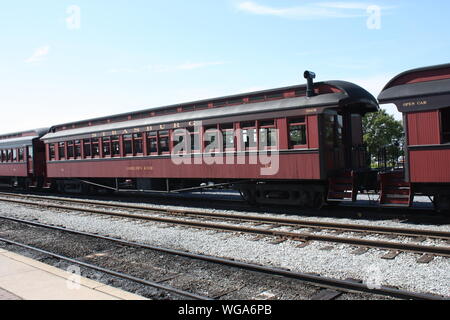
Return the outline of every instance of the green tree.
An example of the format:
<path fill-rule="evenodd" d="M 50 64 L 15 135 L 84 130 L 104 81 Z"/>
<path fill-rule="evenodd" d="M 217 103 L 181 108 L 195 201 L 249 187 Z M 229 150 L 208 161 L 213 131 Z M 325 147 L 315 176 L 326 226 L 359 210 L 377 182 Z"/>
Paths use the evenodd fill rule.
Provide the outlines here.
<path fill-rule="evenodd" d="M 404 144 L 404 129 L 402 121 L 397 121 L 393 116 L 389 114 L 383 109 L 376 113 L 369 113 L 363 118 L 364 142 L 368 147 L 368 151 L 372 158 L 377 158 L 382 148 L 386 146 L 387 156 L 387 160 L 393 165 L 403 153 L 402 145 Z"/>

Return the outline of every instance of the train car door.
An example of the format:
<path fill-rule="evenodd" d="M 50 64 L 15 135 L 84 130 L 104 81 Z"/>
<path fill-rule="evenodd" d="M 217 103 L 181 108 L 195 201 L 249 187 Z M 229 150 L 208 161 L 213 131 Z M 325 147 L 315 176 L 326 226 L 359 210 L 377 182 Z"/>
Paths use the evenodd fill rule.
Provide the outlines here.
<path fill-rule="evenodd" d="M 28 170 L 28 174 L 32 175 L 34 172 L 34 167 L 33 150 L 33 146 L 27 146 L 26 149 L 27 164 Z"/>
<path fill-rule="evenodd" d="M 363 167 L 365 162 L 364 155 L 361 148 L 363 142 L 362 131 L 362 115 L 349 113 L 339 114 L 335 112 L 330 113 L 324 114 L 324 139 L 326 154 L 326 167 L 329 172 L 335 172 L 356 169 Z"/>
<path fill-rule="evenodd" d="M 326 167 L 327 171 L 332 172 L 343 170 L 345 169 L 345 151 L 343 137 L 344 121 L 344 117 L 340 115 L 335 112 L 323 114 L 323 127 L 324 135 L 325 155 Z"/>

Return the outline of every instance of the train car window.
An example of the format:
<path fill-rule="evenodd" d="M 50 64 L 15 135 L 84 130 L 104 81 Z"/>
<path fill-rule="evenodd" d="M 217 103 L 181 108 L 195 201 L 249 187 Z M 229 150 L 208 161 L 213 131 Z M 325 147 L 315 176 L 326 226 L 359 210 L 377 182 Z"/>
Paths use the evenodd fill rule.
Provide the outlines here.
<path fill-rule="evenodd" d="M 186 134 L 184 131 L 180 130 L 174 130 L 173 134 L 173 138 L 174 146 L 178 146 L 176 147 L 181 148 L 184 150 L 188 149 L 187 148 L 186 143 Z"/>
<path fill-rule="evenodd" d="M 154 154 L 158 154 L 158 143 L 157 132 L 151 132 L 147 133 L 147 152 L 149 155 Z"/>
<path fill-rule="evenodd" d="M 143 154 L 143 137 L 142 133 L 137 133 L 133 134 L 133 146 L 134 154 L 141 155 Z"/>
<path fill-rule="evenodd" d="M 28 146 L 28 160 L 32 160 L 33 159 L 33 155 L 34 151 L 33 146 Z"/>
<path fill-rule="evenodd" d="M 159 152 L 162 153 L 166 153 L 170 152 L 170 138 L 169 131 L 167 130 L 163 131 L 160 131 L 159 134 Z"/>
<path fill-rule="evenodd" d="M 450 143 L 450 108 L 446 108 L 441 111 L 442 134 L 443 143 Z"/>
<path fill-rule="evenodd" d="M 200 151 L 201 144 L 200 143 L 200 136 L 199 127 L 191 127 L 193 128 L 188 128 L 187 131 L 190 137 L 191 151 Z"/>
<path fill-rule="evenodd" d="M 7 162 L 12 162 L 12 152 L 9 148 L 7 151 Z"/>
<path fill-rule="evenodd" d="M 111 138 L 112 152 L 112 156 L 116 157 L 119 156 L 120 156 L 120 141 L 119 136 L 114 136 L 112 137 Z"/>
<path fill-rule="evenodd" d="M 18 159 L 17 154 L 17 149 L 13 149 L 13 162 L 17 162 Z"/>
<path fill-rule="evenodd" d="M 220 130 L 221 128 L 223 139 L 223 146 L 224 150 L 235 150 L 235 136 L 234 125 L 235 124 L 232 123 L 228 124 L 224 124 L 220 125 Z"/>
<path fill-rule="evenodd" d="M 66 158 L 65 151 L 65 142 L 61 142 L 58 144 L 58 148 L 59 160 L 64 159 Z"/>
<path fill-rule="evenodd" d="M 199 110 L 208 109 L 208 104 L 199 104 L 201 105 L 196 105 L 195 108 L 195 110 Z"/>
<path fill-rule="evenodd" d="M 243 144 L 246 150 L 252 149 L 256 149 L 258 144 L 257 142 L 258 140 L 256 127 L 256 123 L 254 120 L 253 122 L 249 122 L 241 123 L 242 133 L 242 138 Z"/>
<path fill-rule="evenodd" d="M 125 155 L 133 155 L 132 142 L 132 135 L 124 135 L 123 138 L 123 143 L 124 147 Z"/>
<path fill-rule="evenodd" d="M 103 139 L 102 137 L 103 152 L 103 156 L 106 157 L 110 157 L 111 155 L 111 138 L 109 137 L 104 137 Z"/>
<path fill-rule="evenodd" d="M 275 93 L 273 94 L 267 95 L 267 99 L 280 99 L 284 98 L 284 94 L 282 93 Z"/>
<path fill-rule="evenodd" d="M 84 155 L 85 159 L 87 157 L 91 157 L 92 155 L 92 147 L 91 140 L 89 139 L 85 139 L 83 142 Z"/>
<path fill-rule="evenodd" d="M 236 105 L 241 104 L 243 103 L 243 99 L 241 98 L 237 99 L 228 100 L 228 105 Z"/>
<path fill-rule="evenodd" d="M 225 101 L 218 101 L 220 102 L 215 102 L 214 104 L 214 108 L 219 107 L 223 107 L 228 103 Z"/>
<path fill-rule="evenodd" d="M 275 121 L 273 120 L 266 120 L 264 121 L 260 121 L 259 124 L 259 133 L 260 149 L 264 149 L 276 147 L 278 143 L 277 142 L 277 130 L 275 126 Z"/>
<path fill-rule="evenodd" d="M 253 96 L 249 98 L 249 102 L 260 102 L 265 101 L 265 96 Z"/>
<path fill-rule="evenodd" d="M 50 144 L 49 147 L 49 157 L 50 161 L 54 161 L 55 159 L 55 146 L 54 144 Z"/>
<path fill-rule="evenodd" d="M 213 150 L 220 146 L 218 146 L 216 141 L 218 141 L 219 134 L 218 133 L 218 127 L 219 126 L 215 125 L 204 126 L 204 147 L 205 149 L 209 148 L 208 149 L 207 151 L 211 151 Z"/>
<path fill-rule="evenodd" d="M 290 148 L 294 148 L 305 147 L 307 144 L 307 134 L 306 119 L 305 117 L 302 117 L 298 118 L 289 120 L 289 142 Z"/>
<path fill-rule="evenodd" d="M 67 155 L 68 159 L 73 159 L 74 157 L 74 142 L 72 141 L 68 141 L 67 144 Z"/>
<path fill-rule="evenodd" d="M 75 148 L 75 158 L 77 159 L 81 158 L 81 142 L 80 140 L 76 140 L 74 144 Z"/>
<path fill-rule="evenodd" d="M 92 142 L 92 155 L 95 157 L 99 157 L 100 155 L 99 139 L 97 138 L 91 140 Z"/>
<path fill-rule="evenodd" d="M 4 154 L 3 150 L 0 150 L 0 162 L 4 162 Z"/>
<path fill-rule="evenodd" d="M 195 111 L 195 106 L 193 105 L 189 106 L 185 106 L 183 107 L 183 111 L 186 112 Z"/>

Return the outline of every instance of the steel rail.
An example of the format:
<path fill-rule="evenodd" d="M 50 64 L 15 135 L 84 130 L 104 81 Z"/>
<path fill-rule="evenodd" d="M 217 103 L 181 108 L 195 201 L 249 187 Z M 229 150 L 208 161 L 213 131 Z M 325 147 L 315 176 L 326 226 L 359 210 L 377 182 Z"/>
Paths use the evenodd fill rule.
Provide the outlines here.
<path fill-rule="evenodd" d="M 264 266 L 216 257 L 199 254 L 191 253 L 179 250 L 153 246 L 147 244 L 128 241 L 86 232 L 78 231 L 61 227 L 53 226 L 25 220 L 1 216 L 0 219 L 24 224 L 80 235 L 97 239 L 107 240 L 119 244 L 131 247 L 141 248 L 160 252 L 207 262 L 234 267 L 246 270 L 267 274 L 274 276 L 280 276 L 301 281 L 315 285 L 319 285 L 352 292 L 360 292 L 409 300 L 449 300 L 449 298 L 433 294 L 419 293 L 412 292 L 389 287 L 381 286 L 377 288 L 371 288 L 363 283 L 350 280 L 343 280 L 287 270 L 274 267 Z M 0 238 L 0 242 L 5 240 Z M 12 243 L 8 239 L 7 242 Z"/>
<path fill-rule="evenodd" d="M 0 242 L 2 242 L 28 249 L 62 260 L 107 274 L 124 279 L 149 286 L 166 291 L 170 292 L 189 298 L 197 300 L 213 300 L 211 298 L 195 294 L 182 290 L 176 289 L 176 288 L 164 285 L 154 282 L 132 276 L 131 275 L 115 271 L 87 263 L 71 258 L 57 254 L 35 247 L 24 244 L 14 241 L 2 238 L 0 238 Z"/>
<path fill-rule="evenodd" d="M 101 210 L 68 206 L 61 205 L 36 203 L 20 200 L 8 199 L 6 201 L 14 203 L 65 210 L 75 211 L 128 218 L 180 225 L 209 229 L 230 231 L 235 232 L 240 232 L 292 239 L 306 242 L 311 240 L 325 242 L 341 243 L 373 248 L 404 251 L 426 254 L 433 254 L 443 256 L 450 256 L 450 247 L 432 246 L 425 246 L 416 244 L 400 243 L 385 241 L 370 240 L 354 238 L 348 238 L 325 235 L 318 235 L 310 233 L 297 233 L 272 230 L 250 227 L 244 227 L 232 225 L 208 223 L 193 221 L 180 220 L 176 219 L 159 217 L 154 217 L 132 214 L 109 212 Z M 5 201 L 1 198 L 0 201 Z"/>
<path fill-rule="evenodd" d="M 316 228 L 366 233 L 369 232 L 380 234 L 384 234 L 417 237 L 426 237 L 440 239 L 450 240 L 450 232 L 430 230 L 402 228 L 348 224 L 327 222 L 310 221 L 295 219 L 289 219 L 258 216 L 229 214 L 213 212 L 204 212 L 192 210 L 172 209 L 160 208 L 118 203 L 113 204 L 100 201 L 90 201 L 75 199 L 60 199 L 53 197 L 45 197 L 26 195 L 21 197 L 40 200 L 50 200 L 102 206 L 106 207 L 139 210 L 156 213 L 161 212 L 217 218 L 221 218 L 231 220 L 238 220 L 250 222 L 266 222 L 276 224 L 281 224 L 285 226 Z M 18 195 L 1 193 L 0 195 L 9 195 L 16 196 Z"/>

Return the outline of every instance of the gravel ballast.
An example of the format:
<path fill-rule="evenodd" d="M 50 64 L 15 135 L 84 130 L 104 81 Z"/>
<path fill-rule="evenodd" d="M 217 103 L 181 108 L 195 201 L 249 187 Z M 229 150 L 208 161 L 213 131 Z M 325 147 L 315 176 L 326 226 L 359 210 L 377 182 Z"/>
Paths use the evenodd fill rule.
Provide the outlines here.
<path fill-rule="evenodd" d="M 127 220 L 109 219 L 93 215 L 80 215 L 79 213 L 31 208 L 12 204 L 0 203 L 0 215 L 30 220 L 34 219 L 42 223 L 63 226 L 76 230 L 118 237 L 131 241 L 146 243 L 151 245 L 187 251 L 200 254 L 223 257 L 256 264 L 268 265 L 300 272 L 320 274 L 324 276 L 342 279 L 350 278 L 363 280 L 376 285 L 391 286 L 410 291 L 436 294 L 450 297 L 450 262 L 448 258 L 438 257 L 428 264 L 417 264 L 418 254 L 402 253 L 394 260 L 385 260 L 380 258 L 388 251 L 372 249 L 363 255 L 354 255 L 355 246 L 314 242 L 303 248 L 298 247 L 300 242 L 289 241 L 279 244 L 272 244 L 270 238 L 254 241 L 255 236 L 174 226 L 150 222 L 145 223 Z M 426 226 L 426 229 L 449 230 L 449 225 L 436 227 Z M 380 225 L 395 226 L 395 223 L 376 221 Z M 418 225 L 402 225 L 403 227 L 418 228 Z M 332 221 L 328 218 L 323 221 Z"/>

